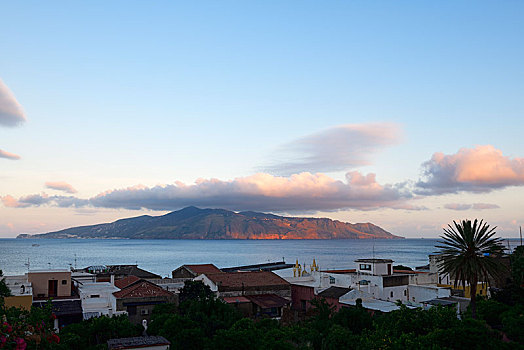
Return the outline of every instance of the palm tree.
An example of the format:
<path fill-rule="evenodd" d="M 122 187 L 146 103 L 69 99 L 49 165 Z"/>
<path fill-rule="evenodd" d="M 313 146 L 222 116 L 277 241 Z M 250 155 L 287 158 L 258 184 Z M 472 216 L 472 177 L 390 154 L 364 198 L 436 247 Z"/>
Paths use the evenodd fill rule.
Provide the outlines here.
<path fill-rule="evenodd" d="M 455 287 L 461 282 L 464 287 L 466 282 L 470 285 L 471 307 L 472 317 L 476 319 L 476 302 L 477 286 L 478 282 L 487 282 L 489 277 L 498 274 L 502 267 L 496 257 L 503 253 L 504 248 L 501 243 L 503 239 L 494 237 L 496 227 L 490 228 L 487 223 L 475 219 L 473 223 L 469 220 L 464 220 L 459 223 L 453 221 L 454 226 L 448 224 L 448 228 L 444 228 L 443 241 L 439 241 L 440 245 L 435 246 L 441 250 L 437 253 L 441 254 L 438 261 L 440 272 L 448 273 L 454 280 Z"/>

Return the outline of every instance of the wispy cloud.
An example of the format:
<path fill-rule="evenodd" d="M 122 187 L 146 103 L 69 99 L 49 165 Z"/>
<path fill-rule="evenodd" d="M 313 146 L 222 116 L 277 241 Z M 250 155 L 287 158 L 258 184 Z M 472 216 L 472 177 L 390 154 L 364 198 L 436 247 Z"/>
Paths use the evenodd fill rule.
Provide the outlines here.
<path fill-rule="evenodd" d="M 475 210 L 496 209 L 501 207 L 495 204 L 483 203 L 466 204 L 454 203 L 444 204 L 444 208 L 452 210 L 461 211 L 469 210 L 471 209 Z"/>
<path fill-rule="evenodd" d="M 0 78 L 0 125 L 11 127 L 16 126 L 20 124 L 26 120 L 26 117 L 22 107 L 13 94 L 4 82 Z"/>
<path fill-rule="evenodd" d="M 511 158 L 503 155 L 501 151 L 490 145 L 486 145 L 473 148 L 462 148 L 456 154 L 448 155 L 441 153 L 435 153 L 430 160 L 423 164 L 424 172 L 424 178 L 416 182 L 417 193 L 430 195 L 462 192 L 460 191 L 481 192 L 487 192 L 509 186 L 524 186 L 524 158 Z"/>
<path fill-rule="evenodd" d="M 369 124 L 352 124 L 336 126 L 301 138 L 282 146 L 273 155 L 273 163 L 263 169 L 273 174 L 286 175 L 303 172 L 319 172 L 346 171 L 356 167 L 370 164 L 374 154 L 386 147 L 399 142 L 401 133 L 398 125 L 390 123 L 371 123 Z"/>
<path fill-rule="evenodd" d="M 46 182 L 45 184 L 46 188 L 57 190 L 72 194 L 77 193 L 77 191 L 71 184 L 64 182 Z"/>
<path fill-rule="evenodd" d="M 358 172 L 346 173 L 345 181 L 337 180 L 323 174 L 299 173 L 286 178 L 263 173 L 226 181 L 215 179 L 200 179 L 189 185 L 179 182 L 151 187 L 140 185 L 121 189 L 109 190 L 89 199 L 82 199 L 71 196 L 50 196 L 42 194 L 23 197 L 17 200 L 10 196 L 2 197 L 5 206 L 15 207 L 47 205 L 80 207 L 85 206 L 112 208 L 166 210 L 172 210 L 191 205 L 206 207 L 217 207 L 234 210 L 249 210 L 281 212 L 328 211 L 348 209 L 370 210 L 384 208 L 420 210 L 425 208 L 412 205 L 407 202 L 413 197 L 403 184 L 395 185 L 381 185 L 376 180 L 375 174 L 364 175 Z"/>
<path fill-rule="evenodd" d="M 5 151 L 1 149 L 0 150 L 0 158 L 3 158 L 13 160 L 19 160 L 21 157 L 19 155 Z"/>

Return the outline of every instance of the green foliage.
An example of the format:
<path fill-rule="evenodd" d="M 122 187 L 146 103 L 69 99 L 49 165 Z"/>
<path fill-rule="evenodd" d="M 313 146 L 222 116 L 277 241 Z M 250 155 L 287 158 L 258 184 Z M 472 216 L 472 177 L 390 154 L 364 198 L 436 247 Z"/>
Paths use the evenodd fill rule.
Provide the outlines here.
<path fill-rule="evenodd" d="M 520 287 L 524 284 L 524 246 L 518 246 L 511 255 L 510 260 L 511 258 L 511 270 L 513 279 L 515 284 Z"/>
<path fill-rule="evenodd" d="M 130 322 L 126 315 L 121 315 L 112 317 L 104 316 L 93 318 L 74 324 L 69 325 L 63 328 L 60 333 L 62 340 L 61 344 L 63 349 L 79 349 L 77 350 L 91 349 L 106 348 L 106 344 L 109 339 L 140 336 L 144 328 L 140 325 L 135 325 Z"/>
<path fill-rule="evenodd" d="M 3 305 L 3 297 L 11 296 L 11 294 L 10 290 L 6 284 L 5 282 L 5 278 L 3 278 L 3 272 L 4 271 L 0 270 L 0 305 Z"/>
<path fill-rule="evenodd" d="M 508 336 L 509 338 L 522 344 L 524 344 L 524 305 L 520 304 L 515 306 L 514 306 L 504 313 L 501 317 L 502 318 L 503 330 Z"/>
<path fill-rule="evenodd" d="M 493 299 L 480 299 L 477 305 L 477 311 L 479 319 L 485 320 L 487 324 L 494 328 L 500 329 L 502 326 L 502 315 L 510 309 L 510 306 L 500 302 Z"/>
<path fill-rule="evenodd" d="M 215 297 L 214 293 L 211 291 L 210 287 L 204 284 L 203 282 L 199 281 L 186 280 L 183 287 L 180 292 L 179 299 L 180 303 L 190 300 L 203 300 L 214 299 Z"/>
<path fill-rule="evenodd" d="M 12 307 L 8 309 L 4 307 L 0 307 L 0 348 L 7 349 L 42 349 L 58 349 L 58 345 L 60 338 L 53 329 L 53 325 L 55 317 L 51 310 L 51 305 L 49 304 L 43 308 L 32 307 L 30 311 Z"/>
<path fill-rule="evenodd" d="M 346 329 L 355 334 L 360 334 L 366 329 L 371 329 L 373 324 L 372 318 L 369 312 L 368 312 L 361 306 L 343 308 L 337 313 L 333 317 L 333 322 L 337 325 L 341 326 Z"/>

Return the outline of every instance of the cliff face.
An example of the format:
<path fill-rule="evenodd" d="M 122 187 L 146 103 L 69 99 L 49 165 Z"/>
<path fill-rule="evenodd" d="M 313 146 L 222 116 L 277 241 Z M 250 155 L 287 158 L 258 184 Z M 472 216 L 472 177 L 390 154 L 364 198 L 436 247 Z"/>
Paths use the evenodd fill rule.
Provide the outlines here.
<path fill-rule="evenodd" d="M 133 239 L 333 239 L 400 238 L 371 223 L 357 224 L 346 223 L 325 218 L 311 218 L 285 217 L 269 214 L 253 212 L 243 212 L 237 213 L 221 209 L 200 209 L 193 206 L 161 216 L 142 216 L 120 220 L 110 223 L 70 228 L 59 231 L 35 235 L 20 235 L 19 238 L 110 238 Z"/>

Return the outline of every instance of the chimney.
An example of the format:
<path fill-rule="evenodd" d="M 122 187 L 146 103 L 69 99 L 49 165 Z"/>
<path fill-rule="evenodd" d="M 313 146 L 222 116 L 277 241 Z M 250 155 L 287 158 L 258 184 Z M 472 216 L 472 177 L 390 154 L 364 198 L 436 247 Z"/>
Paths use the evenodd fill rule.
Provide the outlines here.
<path fill-rule="evenodd" d="M 114 287 L 115 283 L 115 276 L 116 275 L 112 274 L 110 276 L 110 282 Z"/>

